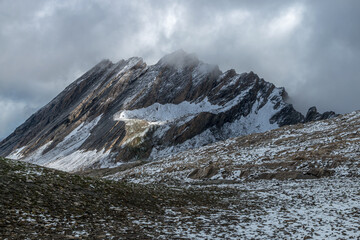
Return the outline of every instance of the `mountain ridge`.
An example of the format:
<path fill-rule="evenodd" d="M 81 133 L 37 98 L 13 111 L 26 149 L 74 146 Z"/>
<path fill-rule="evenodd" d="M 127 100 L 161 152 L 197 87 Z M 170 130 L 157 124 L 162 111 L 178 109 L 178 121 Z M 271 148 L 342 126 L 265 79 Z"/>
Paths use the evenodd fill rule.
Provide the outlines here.
<path fill-rule="evenodd" d="M 217 66 L 201 62 L 195 55 L 180 50 L 162 57 L 155 65 L 148 66 L 141 58 L 135 57 L 114 63 L 108 60 L 103 60 L 71 84 L 55 98 L 34 114 L 0 143 L 0 155 L 2 155 L 68 171 L 73 171 L 83 169 L 115 166 L 132 160 L 153 158 L 208 144 L 213 142 L 251 133 L 267 131 L 281 126 L 334 117 L 335 113 L 331 112 L 321 115 L 315 109 L 305 117 L 294 109 L 292 105 L 286 102 L 287 93 L 284 88 L 279 88 L 261 78 L 253 72 L 238 74 L 232 69 L 222 73 Z"/>

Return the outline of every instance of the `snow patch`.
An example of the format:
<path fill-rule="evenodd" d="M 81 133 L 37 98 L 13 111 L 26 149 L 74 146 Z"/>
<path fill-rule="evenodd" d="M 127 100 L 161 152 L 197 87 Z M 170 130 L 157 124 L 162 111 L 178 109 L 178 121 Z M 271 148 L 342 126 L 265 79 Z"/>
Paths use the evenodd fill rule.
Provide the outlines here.
<path fill-rule="evenodd" d="M 9 159 L 17 160 L 21 159 L 23 156 L 24 155 L 20 152 L 26 147 L 24 146 L 22 147 L 17 149 L 12 152 L 7 156 L 5 157 Z"/>
<path fill-rule="evenodd" d="M 152 123 L 156 123 L 161 125 L 170 122 L 180 119 L 185 117 L 194 116 L 202 112 L 216 112 L 221 110 L 222 106 L 211 104 L 206 97 L 204 100 L 198 103 L 191 103 L 187 101 L 184 101 L 178 104 L 165 104 L 155 103 L 149 107 L 132 110 L 126 110 L 119 112 L 114 115 L 114 121 L 127 121 L 133 119 L 138 119 L 145 120 Z"/>
<path fill-rule="evenodd" d="M 108 154 L 100 153 L 97 158 L 92 150 L 88 153 L 81 150 L 78 150 L 81 146 L 91 134 L 91 130 L 95 127 L 100 120 L 102 116 L 102 114 L 90 122 L 86 123 L 82 123 L 64 138 L 65 139 L 48 152 L 43 155 L 43 151 L 53 142 L 51 141 L 39 148 L 35 152 L 20 160 L 33 163 L 44 166 L 56 168 L 62 170 L 68 171 L 72 171 L 80 167 L 84 167 L 86 164 L 89 165 L 93 164 L 95 160 L 98 160 L 102 157 L 106 157 Z M 91 156 L 92 158 L 88 157 Z"/>
<path fill-rule="evenodd" d="M 242 117 L 237 120 L 233 122 L 224 124 L 222 128 L 223 132 L 230 137 L 241 136 L 254 133 L 258 133 L 267 131 L 272 130 L 279 127 L 277 123 L 270 123 L 271 117 L 278 111 L 274 109 L 274 105 L 272 102 L 268 101 L 264 106 L 259 109 L 257 109 L 259 102 L 255 103 L 251 112 L 246 116 Z"/>
<path fill-rule="evenodd" d="M 203 112 L 207 112 L 216 114 L 230 110 L 234 106 L 239 103 L 248 92 L 250 87 L 244 91 L 240 94 L 224 105 L 219 105 L 213 104 L 209 102 L 207 97 L 201 101 L 197 103 L 193 102 L 184 101 L 178 104 L 165 104 L 155 103 L 147 107 L 133 110 L 124 110 L 119 112 L 114 115 L 114 121 L 127 121 L 133 119 L 138 119 L 145 120 L 149 122 L 161 125 L 166 123 L 173 122 L 180 119 L 188 118 L 187 121 L 191 120 L 196 115 Z"/>
<path fill-rule="evenodd" d="M 60 170 L 70 172 L 79 171 L 96 163 L 100 161 L 103 161 L 109 157 L 110 151 L 105 152 L 105 149 L 104 149 L 100 151 L 94 150 L 90 151 L 78 150 L 68 155 L 61 158 L 58 158 L 54 161 L 44 164 L 44 166 L 57 169 Z"/>

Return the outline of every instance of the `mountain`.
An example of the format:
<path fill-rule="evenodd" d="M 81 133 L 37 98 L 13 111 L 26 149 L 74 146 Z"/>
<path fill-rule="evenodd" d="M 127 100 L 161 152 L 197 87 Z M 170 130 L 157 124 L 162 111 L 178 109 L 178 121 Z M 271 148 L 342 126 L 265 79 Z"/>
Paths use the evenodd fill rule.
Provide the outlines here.
<path fill-rule="evenodd" d="M 221 141 L 196 149 L 189 150 L 124 170 L 124 164 L 118 167 L 109 169 L 94 169 L 81 172 L 86 175 L 106 175 L 106 179 L 81 176 L 43 167 L 25 162 L 0 158 L 0 236 L 4 239 L 184 239 L 344 239 L 357 239 L 359 235 L 360 167 L 360 112 L 355 112 L 326 120 L 283 127 L 262 133 L 257 133 Z"/>
<path fill-rule="evenodd" d="M 238 74 L 232 69 L 222 73 L 217 66 L 201 62 L 195 55 L 180 50 L 163 57 L 154 65 L 148 66 L 141 58 L 135 57 L 115 63 L 103 60 L 70 85 L 49 103 L 34 114 L 0 143 L 0 155 L 67 171 L 78 171 L 87 169 L 115 167 L 127 162 L 140 159 L 149 160 L 234 137 L 271 130 L 282 126 L 335 117 L 337 115 L 331 111 L 320 115 L 315 108 L 311 108 L 305 117 L 294 109 L 292 105 L 286 102 L 287 94 L 284 88 L 279 88 L 259 77 L 253 72 Z"/>

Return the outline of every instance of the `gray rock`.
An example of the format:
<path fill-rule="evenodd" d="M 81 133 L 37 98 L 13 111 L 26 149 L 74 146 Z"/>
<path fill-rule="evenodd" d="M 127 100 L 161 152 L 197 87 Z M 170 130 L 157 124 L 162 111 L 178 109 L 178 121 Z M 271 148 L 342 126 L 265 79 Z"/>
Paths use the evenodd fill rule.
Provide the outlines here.
<path fill-rule="evenodd" d="M 322 114 L 318 112 L 316 107 L 314 106 L 312 107 L 310 107 L 307 113 L 304 121 L 307 122 L 321 120 L 329 119 L 335 117 L 339 115 L 332 111 L 323 112 L 325 113 Z"/>

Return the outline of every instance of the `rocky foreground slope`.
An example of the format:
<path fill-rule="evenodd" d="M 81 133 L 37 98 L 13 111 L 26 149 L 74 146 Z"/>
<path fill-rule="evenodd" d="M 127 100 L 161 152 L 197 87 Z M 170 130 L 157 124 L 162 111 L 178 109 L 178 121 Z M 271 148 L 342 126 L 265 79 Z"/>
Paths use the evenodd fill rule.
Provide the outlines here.
<path fill-rule="evenodd" d="M 189 191 L 185 190 L 179 191 L 159 186 L 144 186 L 78 176 L 59 171 L 17 161 L 0 158 L 0 239 L 78 239 L 82 238 L 91 239 L 152 239 L 162 235 L 174 238 L 175 232 L 166 234 L 156 227 L 160 225 L 168 224 L 164 218 L 167 211 L 172 208 L 182 210 L 189 209 L 193 207 L 206 209 L 216 206 L 221 207 L 222 205 L 214 194 L 206 193 L 202 191 Z"/>
<path fill-rule="evenodd" d="M 360 182 L 358 178 L 351 177 L 341 178 L 330 177 L 318 179 L 273 181 L 265 180 L 246 181 L 230 184 L 209 184 L 205 185 L 191 184 L 168 188 L 158 184 L 146 186 L 79 176 L 20 162 L 0 158 L 0 239 L 177 239 L 352 239 L 359 238 L 360 198 Z"/>
<path fill-rule="evenodd" d="M 281 126 L 308 121 L 330 118 L 336 116 L 332 111 L 321 115 L 313 107 L 305 117 L 294 109 L 292 105 L 286 102 L 286 93 L 284 88 L 278 88 L 262 79 L 252 72 L 239 74 L 232 70 L 221 72 L 218 67 L 201 62 L 193 55 L 180 51 L 162 57 L 157 64 L 149 66 L 140 58 L 132 58 L 113 63 L 105 59 L 70 85 L 49 103 L 33 115 L 10 135 L 0 143 L 0 156 L 5 156 L 67 171 L 75 171 L 96 168 L 114 167 L 125 162 L 140 159 L 152 159 L 233 137 L 270 130 Z"/>

